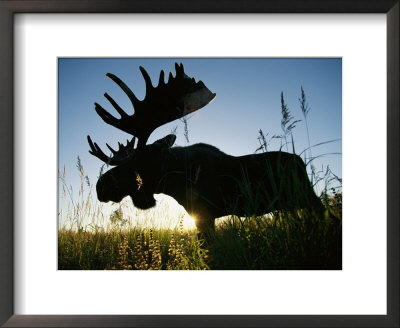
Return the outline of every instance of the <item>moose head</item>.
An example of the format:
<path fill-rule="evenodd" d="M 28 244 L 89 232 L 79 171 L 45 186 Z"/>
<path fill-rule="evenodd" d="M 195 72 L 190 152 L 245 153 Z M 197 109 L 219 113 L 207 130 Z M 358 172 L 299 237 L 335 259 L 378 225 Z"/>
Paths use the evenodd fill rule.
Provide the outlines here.
<path fill-rule="evenodd" d="M 88 140 L 90 148 L 89 152 L 110 166 L 116 166 L 100 176 L 96 186 L 98 199 L 103 202 L 111 201 L 119 202 L 126 196 L 131 196 L 134 205 L 141 209 L 147 209 L 155 205 L 155 200 L 153 196 L 157 183 L 161 178 L 163 162 L 163 152 L 174 144 L 176 136 L 171 134 L 147 146 L 147 141 L 152 132 L 158 127 L 187 115 L 205 106 L 215 98 L 216 94 L 211 92 L 202 81 L 197 81 L 185 74 L 183 64 L 175 64 L 176 73 L 175 78 L 170 72 L 167 84 L 165 81 L 164 71 L 160 72 L 158 86 L 154 87 L 148 74 L 144 68 L 140 67 L 146 86 L 146 91 L 144 100 L 139 100 L 128 86 L 116 76 L 110 73 L 105 74 L 123 90 L 130 100 L 134 108 L 134 113 L 130 116 L 117 104 L 111 96 L 106 93 L 104 95 L 121 117 L 117 119 L 96 102 L 95 109 L 98 115 L 107 123 L 134 136 L 124 145 L 119 143 L 118 151 L 106 144 L 112 155 L 108 157 L 94 141 L 93 143 L 89 135 Z"/>

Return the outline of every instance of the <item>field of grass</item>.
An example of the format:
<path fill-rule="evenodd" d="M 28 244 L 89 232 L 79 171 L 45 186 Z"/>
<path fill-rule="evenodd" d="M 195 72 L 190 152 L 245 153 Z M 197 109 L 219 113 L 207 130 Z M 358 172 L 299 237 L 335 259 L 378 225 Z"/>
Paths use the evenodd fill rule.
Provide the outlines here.
<path fill-rule="evenodd" d="M 325 199 L 327 211 L 325 217 L 318 217 L 304 211 L 293 213 L 276 213 L 269 217 L 229 218 L 217 224 L 215 235 L 206 246 L 202 246 L 202 241 L 197 239 L 196 230 L 186 230 L 181 226 L 176 229 L 142 229 L 135 227 L 116 227 L 106 230 L 102 229 L 88 230 L 82 229 L 76 230 L 61 228 L 58 233 L 58 262 L 60 270 L 100 270 L 109 269 L 128 270 L 132 269 L 147 270 L 169 269 L 178 270 L 197 270 L 212 269 L 216 270 L 271 269 L 341 269 L 342 257 L 342 248 L 341 193 Z"/>

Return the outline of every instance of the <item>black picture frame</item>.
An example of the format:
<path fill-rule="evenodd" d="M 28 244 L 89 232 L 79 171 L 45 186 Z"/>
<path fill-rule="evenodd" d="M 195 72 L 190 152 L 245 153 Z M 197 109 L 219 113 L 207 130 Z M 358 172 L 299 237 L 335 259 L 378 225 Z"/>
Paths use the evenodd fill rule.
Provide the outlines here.
<path fill-rule="evenodd" d="M 0 323 L 5 327 L 162 327 L 166 326 L 181 327 L 399 327 L 399 160 L 399 0 L 394 0 L 251 0 L 204 0 L 200 1 L 176 0 L 99 0 L 87 1 L 65 0 L 40 0 L 36 1 L 0 0 L 0 147 L 2 154 L 0 158 Z M 131 315 L 104 316 L 99 315 L 14 315 L 13 281 L 13 207 L 19 205 L 14 203 L 13 186 L 14 167 L 13 158 L 14 151 L 13 134 L 13 16 L 17 13 L 385 13 L 387 17 L 387 248 L 387 315 L 295 315 L 291 316 L 273 315 L 242 316 L 218 315 L 181 315 Z"/>

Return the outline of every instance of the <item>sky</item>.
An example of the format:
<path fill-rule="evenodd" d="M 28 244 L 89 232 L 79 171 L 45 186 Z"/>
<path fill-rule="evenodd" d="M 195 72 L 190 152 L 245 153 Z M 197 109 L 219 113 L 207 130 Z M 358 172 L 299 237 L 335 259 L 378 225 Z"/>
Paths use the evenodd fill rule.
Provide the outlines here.
<path fill-rule="evenodd" d="M 88 152 L 87 134 L 107 153 L 106 143 L 117 149 L 117 141 L 126 142 L 131 136 L 103 122 L 93 108 L 96 101 L 112 114 L 118 117 L 117 113 L 103 96 L 106 91 L 129 114 L 133 114 L 134 110 L 127 96 L 115 83 L 106 77 L 106 73 L 113 73 L 125 82 L 140 100 L 144 98 L 145 84 L 138 66 L 143 66 L 149 74 L 155 86 L 158 82 L 160 71 L 164 69 L 166 77 L 170 71 L 175 75 L 174 62 L 183 63 L 187 75 L 203 82 L 217 96 L 212 102 L 190 116 L 187 122 L 189 143 L 185 139 L 183 122 L 179 120 L 167 124 L 154 131 L 147 142 L 150 143 L 168 134 L 176 128 L 177 139 L 175 145 L 182 146 L 199 143 L 207 143 L 215 146 L 225 153 L 237 156 L 254 153 L 260 145 L 258 138 L 260 128 L 270 141 L 268 149 L 272 151 L 281 148 L 281 139 L 270 137 L 283 134 L 281 126 L 281 91 L 294 120 L 301 120 L 293 130 L 294 145 L 296 153 L 301 154 L 308 146 L 307 131 L 304 118 L 300 108 L 299 99 L 303 86 L 310 110 L 307 117 L 308 129 L 311 146 L 321 144 L 311 149 L 311 155 L 318 158 L 313 161 L 316 171 L 326 170 L 328 164 L 332 172 L 341 179 L 342 173 L 342 62 L 340 58 L 148 58 L 58 58 L 58 134 L 59 172 L 63 171 L 65 166 L 67 186 L 72 187 L 74 194 L 73 198 L 77 198 L 80 185 L 79 173 L 76 167 L 78 155 L 91 184 L 95 184 L 102 162 Z M 319 184 L 316 188 L 318 193 L 322 190 L 323 185 Z M 62 190 L 62 183 L 60 183 L 60 195 Z M 288 151 L 292 151 L 291 144 Z"/>

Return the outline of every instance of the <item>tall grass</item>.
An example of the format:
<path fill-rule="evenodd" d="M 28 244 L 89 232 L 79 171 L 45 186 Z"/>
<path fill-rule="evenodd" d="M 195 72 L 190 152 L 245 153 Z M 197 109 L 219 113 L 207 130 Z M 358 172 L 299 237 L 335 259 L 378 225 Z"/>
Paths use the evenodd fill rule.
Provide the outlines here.
<path fill-rule="evenodd" d="M 209 269 L 207 262 L 207 250 L 201 248 L 198 240 L 193 232 L 166 229 L 154 231 L 152 229 L 144 230 L 136 228 L 118 229 L 106 231 L 102 230 L 94 231 L 59 229 L 58 234 L 58 269 L 63 270 L 158 270 L 164 269 L 175 270 L 198 270 Z"/>
<path fill-rule="evenodd" d="M 193 270 L 216 269 L 220 270 L 297 269 L 342 269 L 342 205 L 341 180 L 327 167 L 318 171 L 312 165 L 314 157 L 312 157 L 307 119 L 309 108 L 303 87 L 301 88 L 300 105 L 307 132 L 308 148 L 302 152 L 310 173 L 310 178 L 314 185 L 321 183 L 325 186 L 320 196 L 325 210 L 323 214 L 304 209 L 293 211 L 277 211 L 261 216 L 238 217 L 232 216 L 217 220 L 216 230 L 205 245 L 203 240 L 199 240 L 195 230 L 184 230 L 182 217 L 178 217 L 179 225 L 168 228 L 157 226 L 157 223 L 167 217 L 168 208 L 163 210 L 143 212 L 134 209 L 129 201 L 116 205 L 107 211 L 104 205 L 99 203 L 93 194 L 93 186 L 84 171 L 83 166 L 78 156 L 77 164 L 80 180 L 78 195 L 74 198 L 74 189 L 67 184 L 65 168 L 59 175 L 62 192 L 60 196 L 60 208 L 58 238 L 58 267 L 62 270 Z M 282 127 L 283 135 L 268 138 L 268 134 L 260 130 L 258 138 L 260 146 L 256 151 L 269 151 L 270 139 L 281 138 L 281 149 L 296 152 L 292 130 L 299 121 L 293 118 L 282 93 L 281 98 Z M 262 206 L 257 199 L 257 195 L 250 191 L 245 194 L 253 209 Z M 131 218 L 144 215 L 146 220 L 153 220 L 153 225 L 144 224 Z M 188 142 L 187 122 L 185 120 L 185 138 Z"/>

